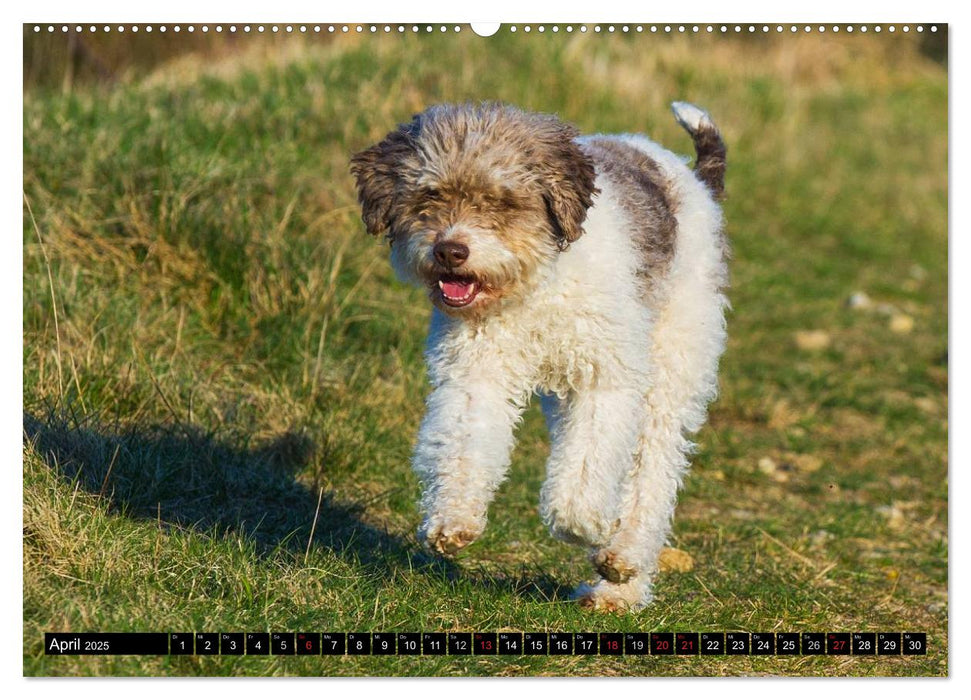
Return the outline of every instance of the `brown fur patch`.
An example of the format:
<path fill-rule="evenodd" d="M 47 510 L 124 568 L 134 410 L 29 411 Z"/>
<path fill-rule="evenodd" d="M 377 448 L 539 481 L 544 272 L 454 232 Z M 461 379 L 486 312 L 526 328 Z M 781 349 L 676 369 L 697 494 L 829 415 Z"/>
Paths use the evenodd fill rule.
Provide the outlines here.
<path fill-rule="evenodd" d="M 587 141 L 583 146 L 595 163 L 599 172 L 611 182 L 620 193 L 619 202 L 634 226 L 631 232 L 641 256 L 640 274 L 650 279 L 664 272 L 674 255 L 678 224 L 675 214 L 678 204 L 670 190 L 667 179 L 656 162 L 635 147 L 613 139 L 599 138 Z"/>
<path fill-rule="evenodd" d="M 494 212 L 541 209 L 549 220 L 542 226 L 563 249 L 582 234 L 582 226 L 596 190 L 594 166 L 572 139 L 579 134 L 575 128 L 550 115 L 528 113 L 496 103 L 477 105 L 438 105 L 415 116 L 410 124 L 402 125 L 377 144 L 351 158 L 351 171 L 356 178 L 363 217 L 369 233 L 375 234 L 396 228 L 396 224 L 409 223 L 408 216 L 453 202 Z"/>
<path fill-rule="evenodd" d="M 718 130 L 709 126 L 704 126 L 691 134 L 693 139 L 697 155 L 695 170 L 697 177 L 705 183 L 716 199 L 724 199 L 724 180 L 726 165 L 727 150 Z"/>
<path fill-rule="evenodd" d="M 402 165 L 416 156 L 414 136 L 410 127 L 402 125 L 377 144 L 353 156 L 351 160 L 351 172 L 356 178 L 359 201 L 362 207 L 362 216 L 367 232 L 373 236 L 389 232 L 393 222 L 392 211 L 395 205 L 397 171 Z"/>
<path fill-rule="evenodd" d="M 593 562 L 595 567 L 601 576 L 612 583 L 624 583 L 637 573 L 637 569 L 629 565 L 615 553 L 607 550 L 603 550 L 594 555 Z"/>

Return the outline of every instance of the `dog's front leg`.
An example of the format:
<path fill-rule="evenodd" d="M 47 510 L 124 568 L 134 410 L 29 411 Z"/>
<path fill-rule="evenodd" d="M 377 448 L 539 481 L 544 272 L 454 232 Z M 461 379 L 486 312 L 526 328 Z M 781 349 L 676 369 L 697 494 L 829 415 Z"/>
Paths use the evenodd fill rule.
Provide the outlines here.
<path fill-rule="evenodd" d="M 541 515 L 554 536 L 564 540 L 586 545 L 603 545 L 617 527 L 622 493 L 633 464 L 643 403 L 643 393 L 637 386 L 614 389 L 601 387 L 572 393 L 564 399 L 543 396 L 543 407 L 551 433 L 551 453 L 547 465 L 547 477 L 541 492 Z"/>
<path fill-rule="evenodd" d="M 494 381 L 495 376 L 479 373 L 480 381 L 450 378 L 437 385 L 427 400 L 427 410 L 421 425 L 413 465 L 423 485 L 422 505 L 424 519 L 419 531 L 419 539 L 428 549 L 449 556 L 475 540 L 485 528 L 487 509 L 507 470 L 515 426 L 523 406 L 501 389 L 501 382 Z"/>

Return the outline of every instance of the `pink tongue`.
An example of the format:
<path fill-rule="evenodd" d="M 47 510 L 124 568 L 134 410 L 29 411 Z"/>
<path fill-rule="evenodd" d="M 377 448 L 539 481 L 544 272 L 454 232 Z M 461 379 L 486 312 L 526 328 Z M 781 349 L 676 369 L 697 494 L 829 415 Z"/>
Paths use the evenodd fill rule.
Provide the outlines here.
<path fill-rule="evenodd" d="M 442 290 L 445 295 L 454 299 L 461 299 L 468 295 L 472 284 L 465 282 L 448 281 L 442 283 Z"/>

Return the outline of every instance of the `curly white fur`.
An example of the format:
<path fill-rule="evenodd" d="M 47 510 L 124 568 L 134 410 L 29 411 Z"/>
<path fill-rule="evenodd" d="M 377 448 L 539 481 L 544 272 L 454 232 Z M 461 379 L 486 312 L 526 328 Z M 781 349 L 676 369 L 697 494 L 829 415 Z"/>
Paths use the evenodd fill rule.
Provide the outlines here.
<path fill-rule="evenodd" d="M 516 423 L 533 392 L 539 392 L 553 442 L 540 498 L 542 518 L 555 536 L 587 546 L 601 577 L 577 590 L 583 603 L 600 608 L 638 608 L 650 602 L 658 556 L 669 534 L 677 494 L 692 446 L 688 436 L 702 425 L 717 388 L 717 367 L 726 339 L 724 287 L 727 279 L 721 212 L 710 191 L 678 157 L 641 135 L 577 137 L 578 148 L 630 146 L 654 163 L 677 222 L 672 254 L 664 266 L 655 267 L 648 286 L 639 265 L 644 255 L 631 231 L 638 226 L 625 199 L 630 192 L 598 167 L 595 193 L 580 235 L 565 251 L 543 251 L 519 293 L 497 299 L 473 316 L 436 303 L 426 354 L 432 387 L 412 463 L 423 484 L 421 539 L 438 552 L 449 554 L 476 539 L 486 526 L 488 507 L 508 468 Z M 391 247 L 395 267 L 404 278 L 422 280 L 419 260 L 437 240 L 459 240 L 469 245 L 468 269 L 484 275 L 497 266 L 507 269 L 514 251 L 501 235 L 460 221 L 446 229 L 410 235 Z M 698 113 L 715 129 L 705 113 L 679 102 L 680 114 L 696 117 L 686 128 L 697 127 Z"/>

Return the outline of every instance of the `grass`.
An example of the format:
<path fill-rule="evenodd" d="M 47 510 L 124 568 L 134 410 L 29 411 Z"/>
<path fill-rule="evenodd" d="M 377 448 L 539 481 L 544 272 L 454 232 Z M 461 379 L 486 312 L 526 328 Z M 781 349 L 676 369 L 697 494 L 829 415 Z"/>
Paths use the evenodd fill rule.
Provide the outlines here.
<path fill-rule="evenodd" d="M 911 37 L 807 35 L 740 40 L 705 37 L 500 35 L 486 40 L 463 34 L 268 40 L 249 36 L 217 58 L 190 53 L 118 74 L 114 82 L 27 87 L 24 97 L 24 674 L 28 675 L 947 675 L 947 589 L 947 74 Z M 525 415 L 509 479 L 499 493 L 485 537 L 449 563 L 424 556 L 415 541 L 417 485 L 408 461 L 426 389 L 421 354 L 429 310 L 420 292 L 394 282 L 383 245 L 364 236 L 347 167 L 347 158 L 429 103 L 494 98 L 561 115 L 585 131 L 645 131 L 682 153 L 691 147 L 667 111 L 670 99 L 694 100 L 712 112 L 729 142 L 727 221 L 733 247 L 730 343 L 721 368 L 721 389 L 681 498 L 671 545 L 692 555 L 693 570 L 661 574 L 655 604 L 635 616 L 582 611 L 567 599 L 573 585 L 591 575 L 582 553 L 548 537 L 536 511 L 548 441 L 536 406 Z M 45 657 L 43 631 L 98 631 L 721 631 L 926 631 L 930 653 L 921 657 L 381 658 Z M 823 330 L 827 342 L 817 351 L 798 347 L 796 333 Z M 847 308 L 846 299 L 861 290 L 874 301 L 871 310 Z M 905 333 L 890 328 L 901 315 L 913 324 Z"/>

